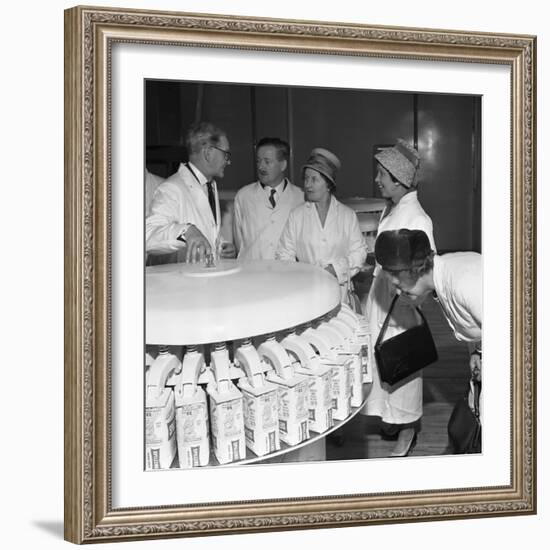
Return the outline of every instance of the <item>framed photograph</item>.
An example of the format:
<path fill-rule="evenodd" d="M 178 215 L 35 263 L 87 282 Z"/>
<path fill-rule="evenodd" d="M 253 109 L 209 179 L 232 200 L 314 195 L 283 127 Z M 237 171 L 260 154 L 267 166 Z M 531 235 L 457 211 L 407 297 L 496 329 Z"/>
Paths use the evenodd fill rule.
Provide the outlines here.
<path fill-rule="evenodd" d="M 536 217 L 535 155 L 536 37 L 526 36 L 116 9 L 77 7 L 65 11 L 65 539 L 80 543 L 300 529 L 536 513 L 535 335 L 536 331 L 535 231 Z M 178 294 L 166 299 L 166 283 L 181 263 L 151 266 L 157 251 L 148 241 L 147 219 L 159 212 L 159 199 L 173 173 L 193 167 L 191 129 L 206 119 L 223 130 L 223 139 L 200 147 L 226 167 L 217 174 L 212 213 L 221 237 L 211 248 L 234 243 L 234 197 L 241 187 L 262 180 L 261 139 L 273 137 L 289 145 L 284 164 L 288 180 L 300 188 L 308 166 L 323 170 L 335 186 L 334 197 L 356 212 L 367 249 L 371 254 L 384 196 L 377 187 L 375 155 L 395 146 L 399 137 L 419 154 L 418 197 L 432 218 L 438 254 L 466 250 L 481 253 L 483 270 L 483 344 L 482 445 L 472 453 L 455 453 L 447 444 L 447 419 L 469 380 L 468 352 L 455 340 L 434 300 L 425 306 L 440 357 L 424 374 L 424 416 L 414 452 L 390 459 L 393 442 L 378 436 L 379 426 L 361 414 L 363 398 L 336 420 L 334 399 L 328 407 L 327 426 L 314 426 L 317 410 L 309 414 L 309 435 L 286 444 L 278 439 L 288 429 L 284 421 L 265 447 L 252 445 L 259 433 L 243 422 L 241 435 L 222 451 L 219 410 L 219 371 L 211 366 L 227 356 L 227 387 L 259 399 L 251 381 L 256 376 L 273 380 L 274 365 L 255 371 L 255 348 L 283 345 L 278 335 L 267 344 L 268 336 L 329 317 L 341 307 L 339 288 L 326 270 L 296 262 L 279 279 L 278 307 L 254 297 L 254 286 L 230 292 L 215 287 L 227 275 L 246 272 L 238 258 L 227 261 L 223 277 L 210 276 L 207 293 L 189 266 L 178 268 Z M 180 372 L 188 375 L 191 362 L 194 369 L 186 383 L 203 388 L 206 453 L 197 446 L 186 459 L 179 442 L 181 403 L 177 395 Z M 371 280 L 358 274 L 354 289 L 368 289 Z M 160 316 L 154 287 L 163 292 Z M 246 284 L 271 272 L 261 268 Z M 298 291 L 284 290 L 287 275 Z M 373 383 L 366 369 L 363 389 Z"/>

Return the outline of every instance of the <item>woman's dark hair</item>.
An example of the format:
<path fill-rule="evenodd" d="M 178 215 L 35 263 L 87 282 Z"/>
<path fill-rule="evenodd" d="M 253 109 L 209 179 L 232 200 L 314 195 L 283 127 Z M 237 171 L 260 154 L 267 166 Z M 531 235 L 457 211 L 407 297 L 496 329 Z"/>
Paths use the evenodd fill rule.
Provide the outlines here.
<path fill-rule="evenodd" d="M 415 266 L 408 270 L 411 274 L 416 280 L 425 274 L 433 270 L 434 260 L 433 262 L 434 254 L 433 249 L 425 259 L 422 265 Z"/>
<path fill-rule="evenodd" d="M 275 137 L 263 137 L 256 145 L 256 151 L 260 148 L 264 146 L 271 146 L 275 148 L 277 153 L 277 157 L 280 162 L 284 160 L 288 161 L 290 156 L 290 148 L 289 144 L 285 141 L 279 138 Z"/>

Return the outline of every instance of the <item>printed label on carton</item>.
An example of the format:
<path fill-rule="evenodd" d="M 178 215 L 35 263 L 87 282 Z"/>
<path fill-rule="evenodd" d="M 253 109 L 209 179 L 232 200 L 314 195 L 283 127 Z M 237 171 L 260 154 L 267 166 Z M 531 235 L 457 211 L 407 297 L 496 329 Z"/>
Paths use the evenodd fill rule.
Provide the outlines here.
<path fill-rule="evenodd" d="M 195 467 L 200 466 L 200 447 L 198 446 L 194 446 L 190 448 L 192 460 L 192 466 Z"/>
<path fill-rule="evenodd" d="M 310 428 L 314 431 L 321 433 L 325 431 L 333 425 L 328 419 L 327 411 L 332 410 L 331 387 L 331 372 L 329 369 L 324 375 L 313 375 L 309 376 L 309 388 L 310 392 L 309 409 Z"/>
<path fill-rule="evenodd" d="M 369 347 L 366 343 L 361 346 L 361 357 L 362 379 L 362 383 L 372 383 L 372 372 L 370 368 L 369 351 Z"/>
<path fill-rule="evenodd" d="M 274 446 L 276 451 L 280 446 L 278 432 L 278 411 L 277 386 L 269 384 L 272 389 L 258 395 L 253 394 L 241 387 L 243 393 L 244 415 L 245 433 L 247 446 L 258 456 L 262 456 L 273 451 L 269 450 Z M 275 432 L 277 436 L 273 446 L 270 442 L 270 433 Z"/>
<path fill-rule="evenodd" d="M 239 440 L 232 440 L 231 443 L 232 461 L 236 461 L 241 459 L 240 449 L 241 445 Z"/>
<path fill-rule="evenodd" d="M 241 396 L 217 403 L 211 395 L 210 403 L 212 434 L 212 440 L 215 454 L 218 461 L 223 464 L 244 458 L 246 454 L 244 449 L 245 445 L 243 407 L 243 401 Z"/>
<path fill-rule="evenodd" d="M 363 378 L 362 361 L 360 355 L 354 355 L 353 360 L 350 366 L 351 392 L 351 407 L 358 407 L 362 404 L 363 382 Z"/>
<path fill-rule="evenodd" d="M 188 403 L 183 403 L 176 408 L 176 420 L 178 453 L 180 466 L 182 468 L 208 465 L 209 459 L 209 452 L 208 419 L 206 402 L 201 400 L 196 402 Z"/>
<path fill-rule="evenodd" d="M 339 420 L 344 420 L 351 412 L 351 407 L 350 403 L 351 399 L 351 390 L 349 361 L 341 364 L 332 366 L 331 371 L 332 376 L 331 379 L 332 410 L 332 418 Z"/>
<path fill-rule="evenodd" d="M 295 445 L 303 441 L 309 437 L 309 431 L 307 423 L 308 416 L 309 382 L 307 378 L 301 377 L 297 377 L 289 381 L 273 376 L 268 379 L 278 387 L 278 399 L 279 435 L 280 439 L 289 445 Z M 302 426 L 305 421 L 306 426 L 304 430 Z"/>
<path fill-rule="evenodd" d="M 146 407 L 145 416 L 146 470 L 170 468 L 175 457 L 176 453 L 175 420 L 174 393 L 170 390 L 164 390 L 168 392 L 165 403 L 160 406 Z"/>
<path fill-rule="evenodd" d="M 279 449 L 277 434 L 278 435 L 276 431 L 272 431 L 268 433 L 269 443 L 269 452 L 273 452 Z"/>

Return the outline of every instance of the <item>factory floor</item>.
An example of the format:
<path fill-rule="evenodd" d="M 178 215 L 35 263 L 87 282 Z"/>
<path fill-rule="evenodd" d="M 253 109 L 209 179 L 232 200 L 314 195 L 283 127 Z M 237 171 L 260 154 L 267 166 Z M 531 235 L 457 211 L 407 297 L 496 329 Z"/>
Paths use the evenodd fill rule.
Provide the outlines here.
<path fill-rule="evenodd" d="M 464 395 L 469 381 L 468 351 L 466 345 L 455 340 L 438 304 L 431 297 L 422 307 L 430 327 L 438 350 L 439 360 L 425 369 L 423 373 L 423 414 L 416 445 L 409 456 L 430 456 L 450 453 L 447 434 L 447 423 L 453 407 L 457 400 Z M 326 460 L 358 459 L 388 457 L 395 445 L 395 441 L 380 436 L 379 418 L 365 416 L 358 414 L 335 433 L 342 437 L 328 437 L 326 443 Z"/>

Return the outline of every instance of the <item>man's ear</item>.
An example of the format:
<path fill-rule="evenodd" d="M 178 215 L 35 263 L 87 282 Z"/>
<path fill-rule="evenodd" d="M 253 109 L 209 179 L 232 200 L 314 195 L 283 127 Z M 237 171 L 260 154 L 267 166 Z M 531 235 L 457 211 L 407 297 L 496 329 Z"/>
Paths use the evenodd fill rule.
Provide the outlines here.
<path fill-rule="evenodd" d="M 288 161 L 285 159 L 284 161 L 283 159 L 284 166 L 282 170 L 283 170 L 283 172 L 287 170 L 288 165 Z"/>

